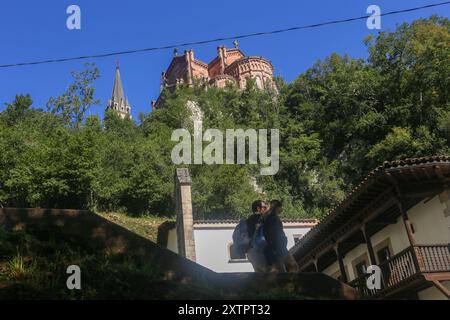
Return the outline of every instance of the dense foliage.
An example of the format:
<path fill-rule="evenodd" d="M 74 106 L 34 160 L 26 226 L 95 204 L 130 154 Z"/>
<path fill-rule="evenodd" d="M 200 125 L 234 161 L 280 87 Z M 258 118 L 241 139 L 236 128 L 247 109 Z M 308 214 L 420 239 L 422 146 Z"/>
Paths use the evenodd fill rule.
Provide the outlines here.
<path fill-rule="evenodd" d="M 321 216 L 343 199 L 346 193 L 369 171 L 384 161 L 426 155 L 450 154 L 450 106 L 449 102 L 450 74 L 450 21 L 444 18 L 432 17 L 399 26 L 396 31 L 367 39 L 368 60 L 334 54 L 314 65 L 289 84 L 277 79 L 279 93 L 257 90 L 251 80 L 242 92 L 230 86 L 225 89 L 206 88 L 199 84 L 192 88 L 181 87 L 173 93 L 164 92 L 164 108 L 139 117 L 139 124 L 133 120 L 120 118 L 113 112 L 107 112 L 103 119 L 85 114 L 90 107 L 99 103 L 94 97 L 94 83 L 99 71 L 91 65 L 80 73 L 74 73 L 74 84 L 60 97 L 50 99 L 46 110 L 32 108 L 31 96 L 18 95 L 0 115 L 0 201 L 10 206 L 90 208 L 96 210 L 116 210 L 136 214 L 173 215 L 173 177 L 175 166 L 171 160 L 171 150 L 176 143 L 170 140 L 173 130 L 184 127 L 193 132 L 187 101 L 195 101 L 204 114 L 203 128 L 231 129 L 236 128 L 280 128 L 280 171 L 274 176 L 260 176 L 258 165 L 189 165 L 193 180 L 194 213 L 201 218 L 247 215 L 252 200 L 259 198 L 279 198 L 285 203 L 285 215 L 293 217 Z M 265 194 L 258 194 L 251 184 L 254 177 Z"/>

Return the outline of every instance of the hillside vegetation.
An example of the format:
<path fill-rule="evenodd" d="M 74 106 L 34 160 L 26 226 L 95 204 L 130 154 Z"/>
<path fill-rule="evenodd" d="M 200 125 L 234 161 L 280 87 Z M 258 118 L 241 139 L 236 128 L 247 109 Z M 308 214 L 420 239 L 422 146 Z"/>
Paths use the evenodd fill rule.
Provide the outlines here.
<path fill-rule="evenodd" d="M 157 242 L 158 228 L 162 223 L 169 220 L 169 218 L 151 215 L 132 216 L 125 213 L 111 212 L 95 212 L 100 216 L 126 228 L 131 231 L 156 243 Z"/>
<path fill-rule="evenodd" d="M 278 78 L 279 95 L 257 90 L 251 80 L 242 92 L 231 86 L 223 90 L 206 88 L 199 84 L 192 88 L 181 87 L 173 93 L 164 92 L 164 108 L 138 117 L 139 121 L 122 119 L 109 111 L 102 120 L 97 116 L 87 116 L 87 111 L 99 105 L 95 97 L 95 83 L 100 71 L 90 64 L 83 71 L 73 73 L 74 82 L 61 97 L 50 98 L 47 106 L 34 106 L 30 95 L 18 95 L 0 115 L 0 201 L 14 207 L 84 208 L 106 212 L 117 211 L 136 216 L 148 214 L 173 217 L 173 177 L 175 166 L 171 160 L 171 151 L 176 142 L 170 142 L 172 130 L 185 127 L 192 131 L 187 101 L 195 101 L 204 113 L 203 128 L 231 129 L 236 128 L 277 128 L 281 131 L 280 154 L 280 171 L 274 176 L 259 176 L 259 165 L 189 165 L 193 186 L 194 213 L 201 218 L 236 217 L 248 214 L 251 202 L 258 198 L 278 198 L 284 202 L 286 217 L 322 217 L 332 207 L 344 199 L 345 195 L 369 171 L 384 161 L 426 155 L 450 154 L 450 106 L 449 102 L 450 74 L 450 22 L 447 18 L 432 17 L 399 26 L 393 32 L 382 32 L 376 37 L 366 39 L 368 54 L 367 60 L 334 54 L 316 63 L 288 85 Z M 266 194 L 258 194 L 248 182 L 254 176 Z"/>
<path fill-rule="evenodd" d="M 56 227 L 50 230 L 38 229 L 29 229 L 25 231 L 8 232 L 0 227 L 0 300 L 5 299 L 11 300 L 20 299 L 188 299 L 192 298 L 205 299 L 213 295 L 219 299 L 222 294 L 205 283 L 182 283 L 164 279 L 164 270 L 160 269 L 157 262 L 140 263 L 128 256 L 107 254 L 97 250 L 91 249 L 85 244 L 75 241 L 64 235 Z M 78 265 L 82 271 L 82 290 L 69 290 L 65 284 L 69 276 L 66 271 L 69 265 Z"/>
<path fill-rule="evenodd" d="M 340 284 L 331 278 L 300 275 L 307 283 L 300 282 L 287 274 L 281 276 L 280 283 L 274 279 L 259 288 L 254 281 L 250 282 L 252 289 L 248 289 L 237 276 L 224 281 L 234 281 L 235 285 L 230 287 L 224 286 L 223 281 L 215 283 L 202 278 L 185 279 L 181 280 L 167 279 L 165 275 L 167 270 L 162 268 L 158 261 L 143 261 L 128 254 L 115 254 L 92 248 L 87 243 L 67 237 L 59 227 L 45 228 L 40 227 L 11 232 L 0 227 L 0 300 L 33 300 L 38 299 L 63 300 L 136 299 L 155 300 L 238 299 L 335 299 L 339 297 Z M 69 290 L 66 283 L 70 275 L 66 271 L 70 265 L 78 265 L 81 271 L 81 289 Z M 319 281 L 314 286 L 310 283 L 315 280 Z"/>

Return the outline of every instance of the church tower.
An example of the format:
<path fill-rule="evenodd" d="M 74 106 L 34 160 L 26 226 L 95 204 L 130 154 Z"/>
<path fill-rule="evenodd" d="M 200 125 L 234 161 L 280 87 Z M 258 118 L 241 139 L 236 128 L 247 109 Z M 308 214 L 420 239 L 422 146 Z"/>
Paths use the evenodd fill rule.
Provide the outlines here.
<path fill-rule="evenodd" d="M 115 110 L 119 114 L 122 119 L 129 116 L 131 120 L 131 107 L 128 100 L 125 96 L 121 79 L 119 65 L 117 65 L 115 79 L 111 98 L 108 102 L 108 106 L 107 106 L 106 110 L 110 109 Z"/>

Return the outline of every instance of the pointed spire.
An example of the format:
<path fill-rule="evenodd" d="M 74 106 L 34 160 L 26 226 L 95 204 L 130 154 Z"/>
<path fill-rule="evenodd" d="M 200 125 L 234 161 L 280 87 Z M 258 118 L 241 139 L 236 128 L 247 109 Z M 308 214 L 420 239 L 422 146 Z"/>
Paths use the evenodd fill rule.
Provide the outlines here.
<path fill-rule="evenodd" d="M 120 74 L 120 70 L 119 63 L 117 63 L 115 79 L 114 86 L 113 85 L 112 99 L 116 102 L 120 103 L 120 101 L 125 101 L 125 97 L 122 83 Z"/>
<path fill-rule="evenodd" d="M 126 96 L 125 96 L 121 78 L 120 71 L 119 61 L 117 61 L 115 79 L 111 99 L 109 100 L 107 109 L 111 109 L 115 110 L 123 117 L 128 115 L 131 117 L 130 113 L 131 111 L 131 107 Z"/>

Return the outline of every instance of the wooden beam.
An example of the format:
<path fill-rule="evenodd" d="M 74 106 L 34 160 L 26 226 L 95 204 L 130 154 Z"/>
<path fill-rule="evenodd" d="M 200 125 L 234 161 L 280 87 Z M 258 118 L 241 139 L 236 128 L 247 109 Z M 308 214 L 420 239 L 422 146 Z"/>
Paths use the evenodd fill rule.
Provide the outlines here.
<path fill-rule="evenodd" d="M 412 182 L 408 184 L 398 184 L 398 191 L 402 196 L 404 198 L 423 198 L 434 195 L 441 192 L 444 188 L 445 189 L 443 185 L 437 181 L 431 183 L 429 182 L 424 182 L 421 184 L 419 184 Z"/>
<path fill-rule="evenodd" d="M 344 240 L 340 243 L 343 244 L 354 245 L 358 245 L 366 242 L 364 241 L 366 240 L 354 241 L 350 241 Z"/>
<path fill-rule="evenodd" d="M 433 283 L 436 288 L 440 291 L 449 299 L 450 299 L 450 290 L 449 290 L 444 286 L 437 280 L 434 280 Z"/>
<path fill-rule="evenodd" d="M 431 197 L 436 195 L 440 193 L 445 188 L 434 188 L 436 189 L 420 192 L 421 191 L 413 192 L 407 192 L 404 196 L 405 199 L 421 199 Z"/>
<path fill-rule="evenodd" d="M 337 257 L 338 262 L 342 280 L 344 283 L 348 283 L 347 275 L 346 274 L 345 267 L 343 261 L 343 257 L 340 252 L 339 248 L 339 244 L 336 244 L 334 247 L 335 252 Z"/>
<path fill-rule="evenodd" d="M 405 209 L 404 206 L 405 201 L 404 200 L 403 195 L 399 187 L 399 184 L 395 178 L 388 172 L 386 172 L 386 175 L 390 181 L 391 181 L 394 186 L 396 193 L 396 203 L 399 210 L 401 214 L 405 227 L 406 231 L 410 244 L 412 247 L 415 245 L 415 241 L 412 230 L 411 224 L 409 220 L 409 218 Z"/>
<path fill-rule="evenodd" d="M 326 238 L 317 246 L 312 250 L 311 254 L 298 261 L 299 265 L 306 265 L 313 256 L 318 257 L 333 248 L 334 244 L 338 242 L 343 242 L 351 234 L 360 230 L 362 224 L 366 223 L 375 218 L 379 214 L 395 204 L 394 197 L 390 197 L 393 190 L 391 187 L 378 197 L 368 204 L 365 208 L 360 211 L 361 213 L 350 220 L 346 225 L 335 231 Z M 334 241 L 330 241 L 330 239 L 334 239 Z M 362 219 L 366 215 L 366 217 Z"/>
<path fill-rule="evenodd" d="M 370 236 L 367 235 L 367 224 L 365 224 L 361 229 L 361 231 L 365 240 L 367 247 L 369 255 L 369 257 L 371 265 L 377 265 L 377 264 L 374 252 L 371 241 Z"/>
<path fill-rule="evenodd" d="M 441 167 L 438 165 L 437 164 L 434 168 L 436 173 L 441 180 L 442 178 L 442 184 L 444 188 L 448 188 L 449 187 L 449 183 L 448 180 L 443 173 Z"/>
<path fill-rule="evenodd" d="M 378 221 L 372 221 L 369 223 L 368 224 L 368 228 L 369 226 L 388 225 L 395 224 L 397 223 L 397 219 L 389 218 L 391 219 L 387 219 Z"/>
<path fill-rule="evenodd" d="M 409 167 L 409 171 L 408 171 L 410 175 L 412 175 L 416 181 L 420 181 L 423 179 L 421 179 L 417 176 L 416 171 L 410 168 Z"/>
<path fill-rule="evenodd" d="M 424 274 L 425 279 L 432 282 L 433 281 L 450 281 L 450 272 L 440 272 L 436 273 L 430 273 Z"/>
<path fill-rule="evenodd" d="M 410 244 L 413 249 L 413 253 L 412 257 L 417 271 L 424 270 L 424 263 L 420 251 L 416 246 L 415 238 L 413 234 L 411 223 L 408 216 L 407 212 L 404 206 L 406 202 L 397 182 L 391 175 L 390 173 L 386 173 L 387 177 L 390 179 L 394 186 L 396 191 L 397 205 L 400 211 L 405 228 L 408 238 Z"/>
<path fill-rule="evenodd" d="M 421 169 L 422 173 L 424 173 L 429 181 L 430 179 L 431 181 L 431 178 L 426 168 L 422 167 Z"/>
<path fill-rule="evenodd" d="M 415 237 L 414 237 L 410 221 L 407 213 L 401 200 L 399 199 L 397 203 L 397 205 L 401 213 L 404 224 L 409 241 L 411 246 L 415 246 L 416 242 L 415 241 Z"/>

